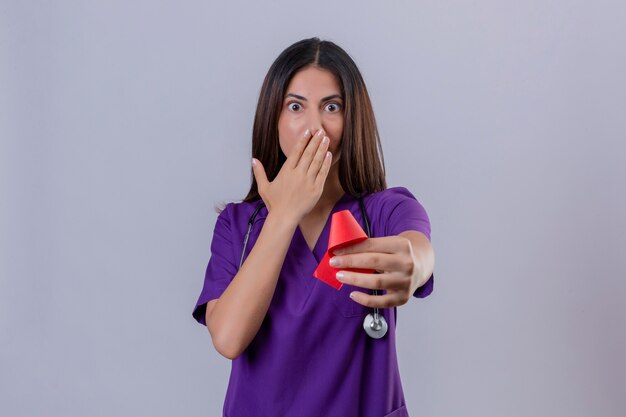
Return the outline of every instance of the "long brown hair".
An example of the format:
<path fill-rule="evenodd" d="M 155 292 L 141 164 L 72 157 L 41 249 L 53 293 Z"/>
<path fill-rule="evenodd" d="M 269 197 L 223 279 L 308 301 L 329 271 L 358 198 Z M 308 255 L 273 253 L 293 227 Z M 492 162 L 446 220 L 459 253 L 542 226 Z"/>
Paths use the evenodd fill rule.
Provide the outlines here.
<path fill-rule="evenodd" d="M 339 82 L 344 103 L 344 125 L 341 143 L 341 151 L 338 176 L 342 187 L 345 192 L 355 196 L 360 194 L 381 191 L 387 188 L 385 174 L 384 159 L 378 131 L 372 106 L 363 77 L 352 58 L 340 47 L 331 41 L 321 41 L 317 36 L 296 42 L 284 50 L 274 61 L 265 77 L 259 96 L 254 120 L 252 136 L 252 156 L 261 161 L 269 181 L 273 181 L 287 159 L 279 146 L 278 122 L 286 90 L 292 78 L 300 69 L 311 65 L 332 72 Z M 251 168 L 251 187 L 243 202 L 252 202 L 260 199 L 256 181 Z"/>

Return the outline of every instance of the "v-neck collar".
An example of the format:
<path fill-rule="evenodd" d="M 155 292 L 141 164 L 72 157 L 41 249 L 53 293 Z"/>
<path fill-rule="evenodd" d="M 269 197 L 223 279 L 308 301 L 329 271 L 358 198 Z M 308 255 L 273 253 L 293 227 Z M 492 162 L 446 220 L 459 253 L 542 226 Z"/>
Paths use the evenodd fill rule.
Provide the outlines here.
<path fill-rule="evenodd" d="M 323 228 L 314 246 L 313 251 L 311 251 L 298 223 L 295 233 L 303 246 L 304 250 L 311 261 L 314 261 L 317 266 L 324 255 L 327 247 L 330 230 L 330 224 L 332 216 L 335 212 L 342 210 L 346 202 L 348 202 L 352 197 L 349 193 L 345 192 L 341 198 L 337 201 L 331 210 L 327 218 Z"/>

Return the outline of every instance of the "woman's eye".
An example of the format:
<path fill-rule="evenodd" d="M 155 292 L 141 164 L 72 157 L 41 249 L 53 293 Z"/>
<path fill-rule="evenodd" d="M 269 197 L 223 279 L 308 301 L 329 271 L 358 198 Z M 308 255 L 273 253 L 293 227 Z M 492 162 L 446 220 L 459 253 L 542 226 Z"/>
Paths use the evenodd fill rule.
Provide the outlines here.
<path fill-rule="evenodd" d="M 341 107 L 341 105 L 337 103 L 330 103 L 327 105 L 327 109 L 332 112 L 334 113 L 340 111 Z"/>
<path fill-rule="evenodd" d="M 293 102 L 292 102 L 288 104 L 288 108 L 291 110 L 295 111 L 299 111 L 301 107 L 299 103 Z"/>

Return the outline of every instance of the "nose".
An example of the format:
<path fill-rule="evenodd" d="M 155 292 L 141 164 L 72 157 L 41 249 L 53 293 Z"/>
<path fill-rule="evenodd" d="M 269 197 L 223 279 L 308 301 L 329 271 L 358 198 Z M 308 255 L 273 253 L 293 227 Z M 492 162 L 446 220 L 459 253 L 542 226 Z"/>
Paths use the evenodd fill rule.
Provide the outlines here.
<path fill-rule="evenodd" d="M 322 117 L 319 111 L 312 111 L 309 118 L 308 123 L 310 127 L 311 131 L 312 134 L 316 134 L 320 129 L 323 129 L 322 121 Z"/>
<path fill-rule="evenodd" d="M 313 128 L 310 129 L 312 135 L 313 135 L 317 134 L 320 129 L 323 129 L 323 126 L 320 124 L 312 124 Z M 324 131 L 324 134 L 327 135 L 327 133 L 328 132 Z"/>
<path fill-rule="evenodd" d="M 323 128 L 321 125 L 319 125 L 317 126 L 311 130 L 311 135 L 316 135 L 319 131 L 319 130 Z M 324 135 L 328 135 L 327 134 L 324 130 Z"/>

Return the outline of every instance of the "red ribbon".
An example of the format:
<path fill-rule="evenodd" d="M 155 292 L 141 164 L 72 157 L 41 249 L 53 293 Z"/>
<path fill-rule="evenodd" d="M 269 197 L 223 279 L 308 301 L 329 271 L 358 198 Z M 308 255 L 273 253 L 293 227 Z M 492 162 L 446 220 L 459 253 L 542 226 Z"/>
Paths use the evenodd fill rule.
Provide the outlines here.
<path fill-rule="evenodd" d="M 346 209 L 332 214 L 329 238 L 328 249 L 318 266 L 314 272 L 314 276 L 337 290 L 341 289 L 344 284 L 336 279 L 336 273 L 341 270 L 365 273 L 372 273 L 376 270 L 371 269 L 351 268 L 335 268 L 329 265 L 330 258 L 334 255 L 334 251 L 341 248 L 355 244 L 367 239 L 367 235 L 363 230 L 350 211 Z"/>

